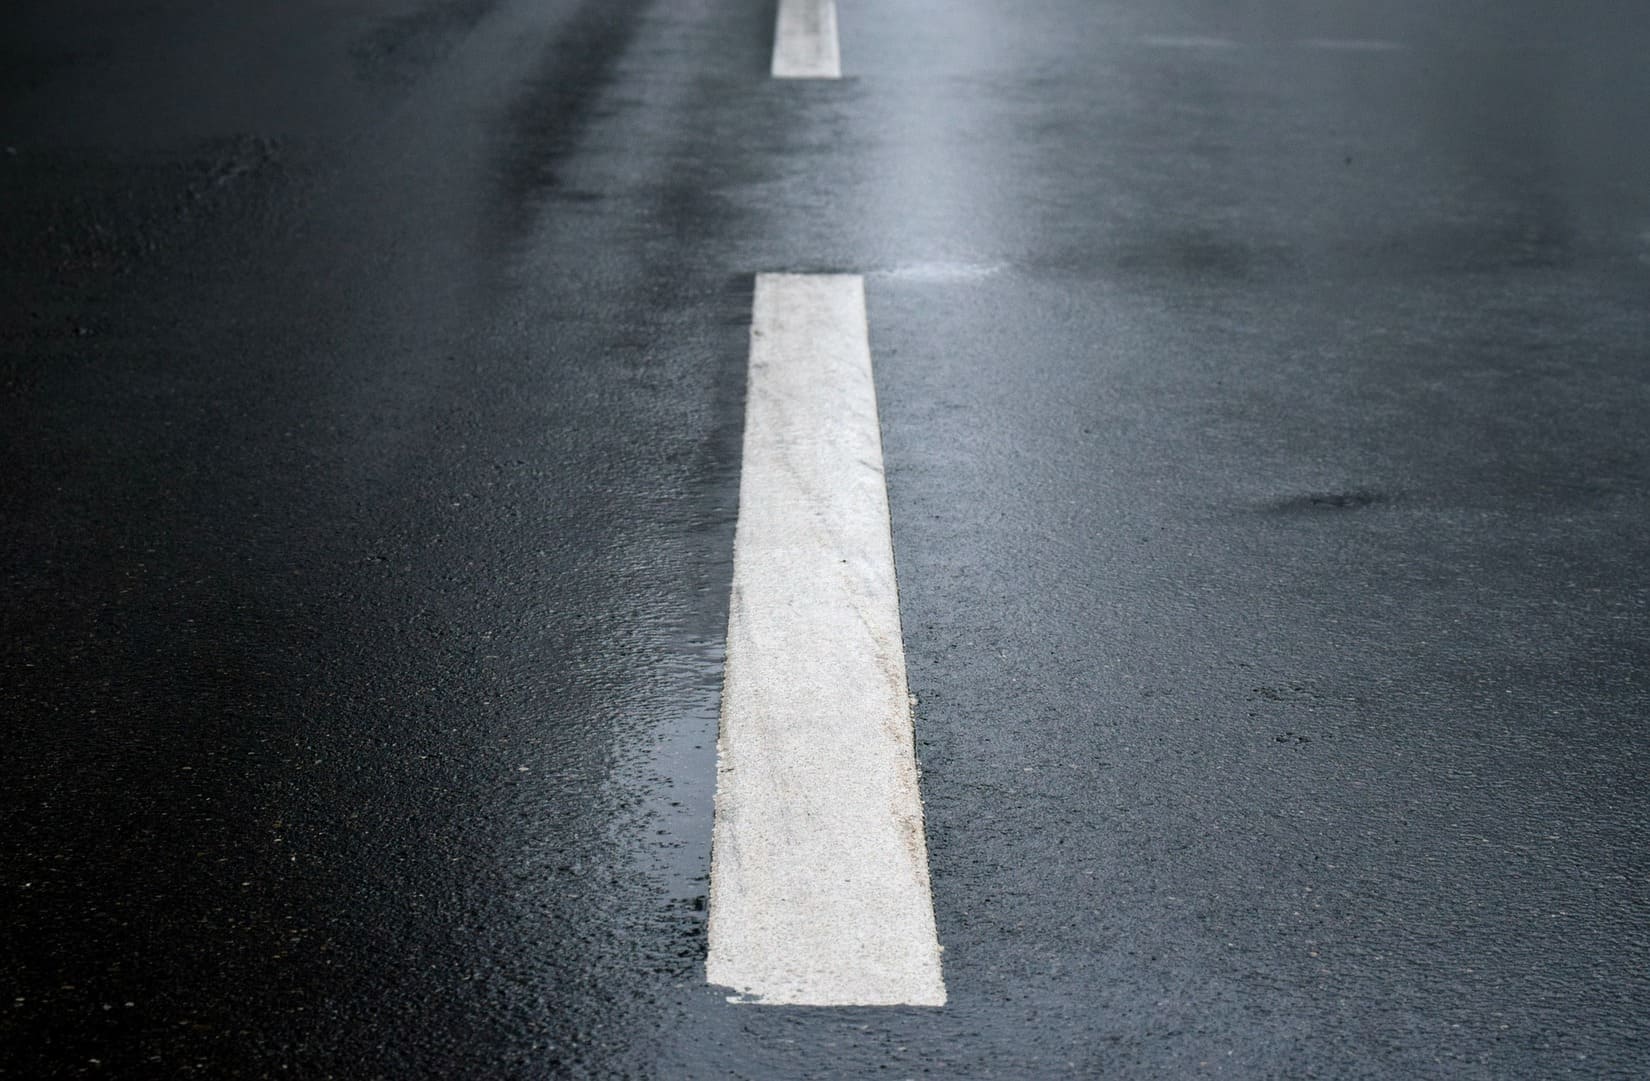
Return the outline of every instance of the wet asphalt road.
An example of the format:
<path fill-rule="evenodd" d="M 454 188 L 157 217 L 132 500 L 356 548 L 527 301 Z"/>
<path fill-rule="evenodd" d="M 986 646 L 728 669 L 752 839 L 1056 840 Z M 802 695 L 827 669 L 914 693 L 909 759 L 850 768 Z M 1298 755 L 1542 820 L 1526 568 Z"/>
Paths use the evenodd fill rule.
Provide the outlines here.
<path fill-rule="evenodd" d="M 255 0 L 21 1 L 0 14 L 0 717 L 0 1077 L 1007 1077 L 1640 1078 L 1650 1075 L 1650 512 L 1650 14 L 1605 0 L 1570 3 L 841 0 L 842 82 L 777 83 L 768 77 L 773 11 L 768 0 Z M 944 1010 L 737 1007 L 702 982 L 712 783 L 753 273 L 772 269 L 866 273 L 938 928 L 951 1000 Z"/>

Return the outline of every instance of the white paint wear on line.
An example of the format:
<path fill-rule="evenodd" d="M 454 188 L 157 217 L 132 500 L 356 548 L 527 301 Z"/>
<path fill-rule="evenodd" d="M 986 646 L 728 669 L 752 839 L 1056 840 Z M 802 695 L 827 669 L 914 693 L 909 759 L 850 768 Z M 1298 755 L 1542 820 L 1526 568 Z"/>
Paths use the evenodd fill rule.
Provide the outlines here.
<path fill-rule="evenodd" d="M 794 79 L 840 79 L 841 72 L 835 0 L 779 0 L 776 22 L 771 73 L 773 78 Z"/>
<path fill-rule="evenodd" d="M 720 733 L 709 909 L 707 979 L 737 992 L 732 1001 L 806 1005 L 944 1005 L 945 999 L 924 836 L 862 276 L 764 274 L 756 279 L 741 480 Z"/>

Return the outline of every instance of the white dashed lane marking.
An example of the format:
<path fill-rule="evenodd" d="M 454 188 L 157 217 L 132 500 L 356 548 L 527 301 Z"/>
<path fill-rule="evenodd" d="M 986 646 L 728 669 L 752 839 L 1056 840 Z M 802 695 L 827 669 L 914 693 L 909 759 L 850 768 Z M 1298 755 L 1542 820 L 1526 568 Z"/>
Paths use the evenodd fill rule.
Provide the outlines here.
<path fill-rule="evenodd" d="M 859 275 L 771 275 L 757 278 L 751 335 L 747 408 L 720 734 L 709 909 L 707 979 L 738 992 L 735 1001 L 815 1005 L 944 1005 L 945 995 L 930 891 L 863 286 Z"/>
<path fill-rule="evenodd" d="M 774 78 L 793 79 L 840 79 L 841 73 L 835 0 L 780 0 L 777 13 L 771 73 Z"/>

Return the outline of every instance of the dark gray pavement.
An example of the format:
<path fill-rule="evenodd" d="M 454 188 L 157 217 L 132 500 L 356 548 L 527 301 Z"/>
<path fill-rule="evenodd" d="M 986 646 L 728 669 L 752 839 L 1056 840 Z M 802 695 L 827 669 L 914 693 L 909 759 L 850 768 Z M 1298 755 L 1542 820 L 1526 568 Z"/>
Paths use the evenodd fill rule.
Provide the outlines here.
<path fill-rule="evenodd" d="M 836 1077 L 1641 1078 L 1650 1075 L 1650 151 L 1650 15 L 1623 3 L 840 1 L 845 81 L 787 84 L 769 80 L 770 1 L 22 3 L 0 12 L 0 777 L 0 1077 Z M 735 1008 L 702 982 L 714 742 L 737 485 L 751 275 L 770 269 L 866 273 L 938 920 L 952 1004 L 942 1010 Z"/>

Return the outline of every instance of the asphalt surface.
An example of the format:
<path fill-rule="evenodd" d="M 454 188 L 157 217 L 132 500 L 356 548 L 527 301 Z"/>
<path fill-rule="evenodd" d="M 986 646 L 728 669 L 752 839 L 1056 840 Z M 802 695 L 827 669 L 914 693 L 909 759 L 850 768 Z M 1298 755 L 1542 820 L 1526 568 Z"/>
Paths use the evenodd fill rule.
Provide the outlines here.
<path fill-rule="evenodd" d="M 841 1 L 841 82 L 772 81 L 768 0 L 17 2 L 0 11 L 0 853 L 0 1077 L 1002 1077 L 1645 1078 L 1650 1070 L 1650 146 L 1650 13 L 1615 2 Z M 865 273 L 938 928 L 951 1002 L 941 1009 L 735 1007 L 703 979 L 712 787 L 753 275 L 774 270 Z"/>

